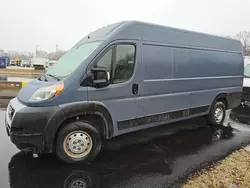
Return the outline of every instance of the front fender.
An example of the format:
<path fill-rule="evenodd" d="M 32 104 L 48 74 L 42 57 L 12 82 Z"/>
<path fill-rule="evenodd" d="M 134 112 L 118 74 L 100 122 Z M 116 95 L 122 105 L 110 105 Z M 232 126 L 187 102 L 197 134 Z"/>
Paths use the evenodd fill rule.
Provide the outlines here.
<path fill-rule="evenodd" d="M 101 116 L 105 124 L 106 136 L 106 138 L 111 138 L 113 135 L 113 123 L 111 115 L 105 105 L 99 102 L 95 101 L 91 102 L 79 102 L 69 103 L 61 105 L 60 106 L 63 111 L 66 118 L 66 119 L 77 116 L 82 115 L 91 114 L 95 114 Z"/>
<path fill-rule="evenodd" d="M 94 114 L 98 115 L 102 118 L 105 125 L 105 138 L 109 138 L 113 137 L 113 123 L 112 118 L 109 112 L 106 107 L 102 103 L 98 102 L 75 102 L 71 103 L 68 103 L 60 105 L 59 106 L 61 110 L 62 113 L 55 113 L 53 117 L 52 117 L 47 126 L 45 131 L 45 135 L 47 135 L 47 139 L 46 140 L 49 145 L 48 148 L 49 152 L 52 152 L 54 145 L 55 138 L 58 130 L 63 123 L 65 121 L 70 118 L 82 115 L 90 114 Z"/>

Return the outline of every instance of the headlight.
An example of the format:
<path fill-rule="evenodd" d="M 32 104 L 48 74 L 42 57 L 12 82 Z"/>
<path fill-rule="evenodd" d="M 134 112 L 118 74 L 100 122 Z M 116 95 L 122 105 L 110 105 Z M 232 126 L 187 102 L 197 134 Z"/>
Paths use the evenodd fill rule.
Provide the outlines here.
<path fill-rule="evenodd" d="M 29 101 L 36 102 L 47 100 L 52 98 L 56 96 L 62 92 L 64 88 L 64 84 L 65 83 L 61 82 L 58 84 L 46 87 L 43 87 L 39 89 L 33 94 L 29 100 Z"/>

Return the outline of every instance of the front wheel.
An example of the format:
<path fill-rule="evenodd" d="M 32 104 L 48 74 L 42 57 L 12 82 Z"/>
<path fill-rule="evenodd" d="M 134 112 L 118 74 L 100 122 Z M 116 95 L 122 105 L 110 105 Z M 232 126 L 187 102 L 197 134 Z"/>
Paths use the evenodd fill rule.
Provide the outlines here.
<path fill-rule="evenodd" d="M 72 122 L 67 125 L 64 126 L 60 131 L 57 138 L 56 145 L 56 153 L 59 159 L 67 163 L 75 163 L 79 162 L 83 163 L 87 163 L 96 157 L 99 152 L 101 148 L 101 138 L 99 133 L 97 129 L 90 124 L 85 122 L 79 121 L 75 121 L 77 122 Z"/>
<path fill-rule="evenodd" d="M 223 124 L 226 114 L 226 109 L 225 104 L 221 101 L 217 101 L 216 104 L 215 102 L 211 108 L 210 112 L 208 116 L 208 120 L 212 125 L 219 126 Z"/>

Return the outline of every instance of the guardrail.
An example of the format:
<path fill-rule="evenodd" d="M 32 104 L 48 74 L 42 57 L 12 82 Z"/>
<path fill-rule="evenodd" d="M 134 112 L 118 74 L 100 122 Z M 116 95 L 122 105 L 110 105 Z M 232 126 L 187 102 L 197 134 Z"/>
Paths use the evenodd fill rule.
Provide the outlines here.
<path fill-rule="evenodd" d="M 0 99 L 9 99 L 14 98 L 22 87 L 26 84 L 27 84 L 27 81 L 19 82 L 2 81 L 0 81 Z"/>
<path fill-rule="evenodd" d="M 18 82 L 6 81 L 0 81 L 0 89 L 20 89 L 25 85 L 29 82 L 27 81 Z"/>
<path fill-rule="evenodd" d="M 44 71 L 42 70 L 27 69 L 15 68 L 11 68 L 9 69 L 0 69 L 0 75 L 5 75 L 14 76 L 12 75 L 19 76 L 38 76 L 44 73 Z"/>

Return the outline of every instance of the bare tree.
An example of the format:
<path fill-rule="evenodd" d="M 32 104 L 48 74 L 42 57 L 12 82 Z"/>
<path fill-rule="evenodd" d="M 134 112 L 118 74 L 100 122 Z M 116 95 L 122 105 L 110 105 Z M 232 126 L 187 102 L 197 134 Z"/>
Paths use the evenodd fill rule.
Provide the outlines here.
<path fill-rule="evenodd" d="M 242 31 L 236 34 L 236 38 L 240 40 L 242 43 L 244 49 L 244 53 L 246 53 L 249 48 L 250 42 L 250 32 L 248 31 Z"/>
<path fill-rule="evenodd" d="M 37 55 L 38 57 L 47 58 L 48 54 L 48 52 L 42 50 L 38 50 L 40 51 L 37 51 Z"/>
<path fill-rule="evenodd" d="M 48 58 L 51 60 L 57 60 L 66 53 L 64 52 L 66 51 L 59 50 L 55 52 L 53 52 L 48 54 Z"/>
<path fill-rule="evenodd" d="M 9 52 L 9 56 L 11 60 L 14 60 L 15 58 L 20 57 L 20 53 L 15 51 L 9 51 L 8 54 Z"/>

